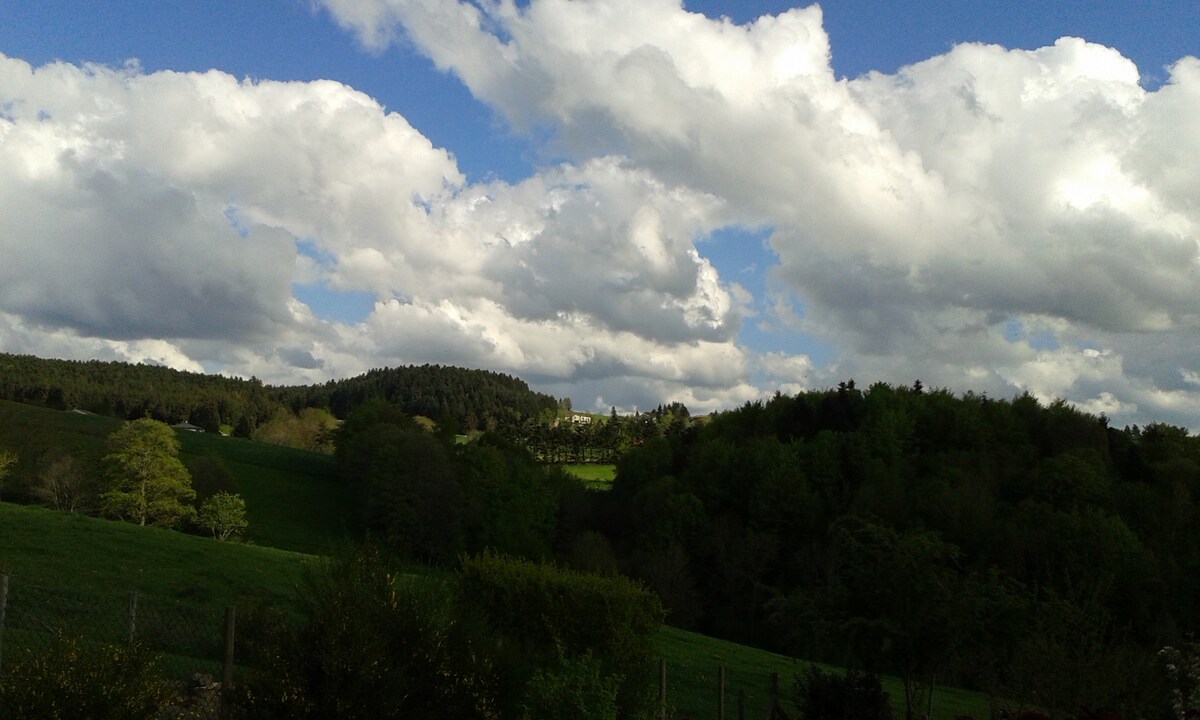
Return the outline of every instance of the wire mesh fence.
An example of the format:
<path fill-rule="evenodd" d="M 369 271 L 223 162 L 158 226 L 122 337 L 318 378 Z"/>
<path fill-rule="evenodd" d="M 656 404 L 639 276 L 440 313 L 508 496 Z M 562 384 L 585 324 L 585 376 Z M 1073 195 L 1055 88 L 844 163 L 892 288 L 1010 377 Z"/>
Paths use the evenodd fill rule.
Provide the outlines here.
<path fill-rule="evenodd" d="M 124 594 L 97 594 L 61 588 L 46 588 L 14 582 L 7 576 L 0 575 L 0 678 L 16 664 L 61 652 L 65 646 L 96 649 L 103 647 L 134 647 L 152 654 L 163 675 L 185 695 L 200 691 L 220 689 L 220 681 L 232 679 L 233 608 L 218 609 L 177 604 L 131 592 Z"/>

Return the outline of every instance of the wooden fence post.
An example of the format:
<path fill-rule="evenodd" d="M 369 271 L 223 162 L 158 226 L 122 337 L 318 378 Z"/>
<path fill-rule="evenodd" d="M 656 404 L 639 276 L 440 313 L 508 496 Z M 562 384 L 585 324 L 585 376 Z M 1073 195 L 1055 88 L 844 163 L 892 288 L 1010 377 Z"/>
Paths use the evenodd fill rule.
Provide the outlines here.
<path fill-rule="evenodd" d="M 0 669 L 2 669 L 3 647 L 3 638 L 5 626 L 5 620 L 8 590 L 8 576 L 5 574 L 0 574 Z"/>
<path fill-rule="evenodd" d="M 235 640 L 236 608 L 232 604 L 225 608 L 224 637 L 224 645 L 223 668 L 221 690 L 221 719 L 229 719 L 232 709 L 232 700 Z"/>
<path fill-rule="evenodd" d="M 726 669 L 723 664 L 718 667 L 718 691 L 717 714 L 717 720 L 725 720 L 725 697 Z"/>
<path fill-rule="evenodd" d="M 660 715 L 661 720 L 667 720 L 667 662 L 664 658 L 660 659 L 659 670 L 659 693 Z"/>
<path fill-rule="evenodd" d="M 135 591 L 129 593 L 127 607 L 127 616 L 128 644 L 133 645 L 135 641 L 136 633 L 137 603 L 138 605 L 138 593 Z"/>

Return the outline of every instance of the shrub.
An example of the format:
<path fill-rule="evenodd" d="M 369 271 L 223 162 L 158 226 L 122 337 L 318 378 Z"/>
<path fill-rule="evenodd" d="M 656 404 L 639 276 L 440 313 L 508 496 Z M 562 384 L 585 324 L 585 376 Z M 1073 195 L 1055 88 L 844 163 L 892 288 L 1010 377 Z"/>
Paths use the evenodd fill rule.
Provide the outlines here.
<path fill-rule="evenodd" d="M 608 682 L 616 684 L 618 718 L 639 717 L 647 713 L 654 700 L 654 655 L 651 639 L 661 626 L 664 612 L 657 596 L 625 577 L 592 575 L 560 569 L 550 564 L 521 561 L 487 553 L 463 560 L 461 569 L 462 597 L 508 647 L 518 647 L 530 692 L 544 692 L 552 681 L 567 685 L 591 674 L 595 663 L 594 681 L 599 684 L 586 691 L 600 694 Z"/>
<path fill-rule="evenodd" d="M 879 676 L 849 669 L 844 675 L 827 672 L 811 664 L 803 676 L 797 676 L 795 698 L 796 706 L 805 720 L 892 720 L 892 707 L 889 695 L 883 691 Z"/>
<path fill-rule="evenodd" d="M 157 657 L 140 646 L 88 643 L 76 637 L 59 634 L 45 648 L 25 650 L 10 664 L 6 662 L 6 673 L 0 677 L 0 718 L 35 718 L 49 720 L 84 718 L 91 720 L 147 720 L 160 717 L 176 697 L 176 689 L 156 664 Z"/>
<path fill-rule="evenodd" d="M 266 625 L 258 627 L 252 644 L 245 648 L 247 665 L 254 668 L 241 683 L 239 705 L 247 718 L 431 718 L 495 718 L 495 675 L 491 662 L 492 652 L 485 635 L 475 634 L 459 615 L 453 583 L 427 577 L 406 576 L 395 572 L 377 548 L 368 547 L 345 559 L 333 561 L 307 572 L 298 589 L 303 617 L 298 621 L 276 613 L 257 613 Z"/>
<path fill-rule="evenodd" d="M 592 720 L 617 720 L 617 694 L 620 678 L 605 674 L 600 662 L 590 652 L 576 657 L 565 656 L 560 650 L 557 665 L 535 670 L 526 687 L 522 715 L 523 720 L 576 720 L 583 717 Z"/>

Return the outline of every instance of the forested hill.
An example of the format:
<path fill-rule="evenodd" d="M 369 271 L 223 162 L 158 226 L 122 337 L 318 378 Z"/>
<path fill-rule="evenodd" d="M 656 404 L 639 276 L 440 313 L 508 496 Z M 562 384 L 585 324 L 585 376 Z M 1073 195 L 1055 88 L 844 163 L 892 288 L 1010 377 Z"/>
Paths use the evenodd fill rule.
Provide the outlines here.
<path fill-rule="evenodd" d="M 80 409 L 103 415 L 132 419 L 147 416 L 172 423 L 186 421 L 212 431 L 225 424 L 245 436 L 283 409 L 298 411 L 308 407 L 326 408 L 342 419 L 363 401 L 381 398 L 401 406 L 406 413 L 431 417 L 454 430 L 495 427 L 555 410 L 555 398 L 532 391 L 523 380 L 495 372 L 428 365 L 373 370 L 358 377 L 309 386 L 266 386 L 255 377 L 249 380 L 175 370 L 167 367 L 117 362 L 60 360 L 0 353 L 0 399 L 66 410 Z"/>
<path fill-rule="evenodd" d="M 294 409 L 309 407 L 324 407 L 340 418 L 345 418 L 355 408 L 369 400 L 381 399 L 400 406 L 408 415 L 421 415 L 461 430 L 514 428 L 525 418 L 553 418 L 558 401 L 552 396 L 532 391 L 523 380 L 501 373 L 435 365 L 423 365 L 397 368 L 374 369 L 362 375 L 321 385 L 275 388 L 274 393 Z"/>
<path fill-rule="evenodd" d="M 1133 707 L 1154 697 L 1159 648 L 1187 641 L 1200 627 L 1200 440 L 1185 429 L 1161 424 L 1121 429 L 1059 401 L 1045 406 L 1027 394 L 1010 400 L 877 384 L 861 391 L 851 382 L 831 390 L 783 396 L 717 415 L 701 427 L 679 428 L 625 453 L 595 529 L 609 538 L 622 566 L 657 590 L 672 613 L 672 622 L 813 659 L 894 672 L 913 682 L 950 681 L 1046 708 Z M 1145 706 L 1131 717 L 1155 717 Z"/>

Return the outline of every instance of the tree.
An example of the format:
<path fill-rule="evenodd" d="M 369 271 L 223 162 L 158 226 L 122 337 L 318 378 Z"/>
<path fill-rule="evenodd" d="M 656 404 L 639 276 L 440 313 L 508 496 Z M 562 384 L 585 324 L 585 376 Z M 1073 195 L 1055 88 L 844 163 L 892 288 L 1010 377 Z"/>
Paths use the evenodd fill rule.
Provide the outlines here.
<path fill-rule="evenodd" d="M 245 530 L 248 524 L 245 515 L 245 502 L 239 495 L 226 492 L 219 492 L 204 501 L 200 507 L 197 519 L 198 523 L 212 532 L 214 538 L 224 541 L 235 535 L 240 534 Z"/>
<path fill-rule="evenodd" d="M 5 450 L 0 452 L 0 486 L 2 488 L 3 480 L 9 473 L 17 460 L 16 454 L 10 451 Z"/>
<path fill-rule="evenodd" d="M 146 522 L 171 528 L 195 513 L 189 503 L 195 496 L 189 473 L 179 458 L 180 444 L 174 432 L 164 423 L 148 418 L 127 422 L 109 436 L 110 453 L 104 458 L 110 488 L 101 495 L 101 513 L 145 526 Z"/>
<path fill-rule="evenodd" d="M 35 484 L 30 488 L 30 492 L 38 501 L 47 506 L 61 511 L 74 512 L 82 509 L 89 500 L 90 494 L 84 473 L 76 459 L 68 454 L 59 454 L 51 459 L 46 465 Z"/>

